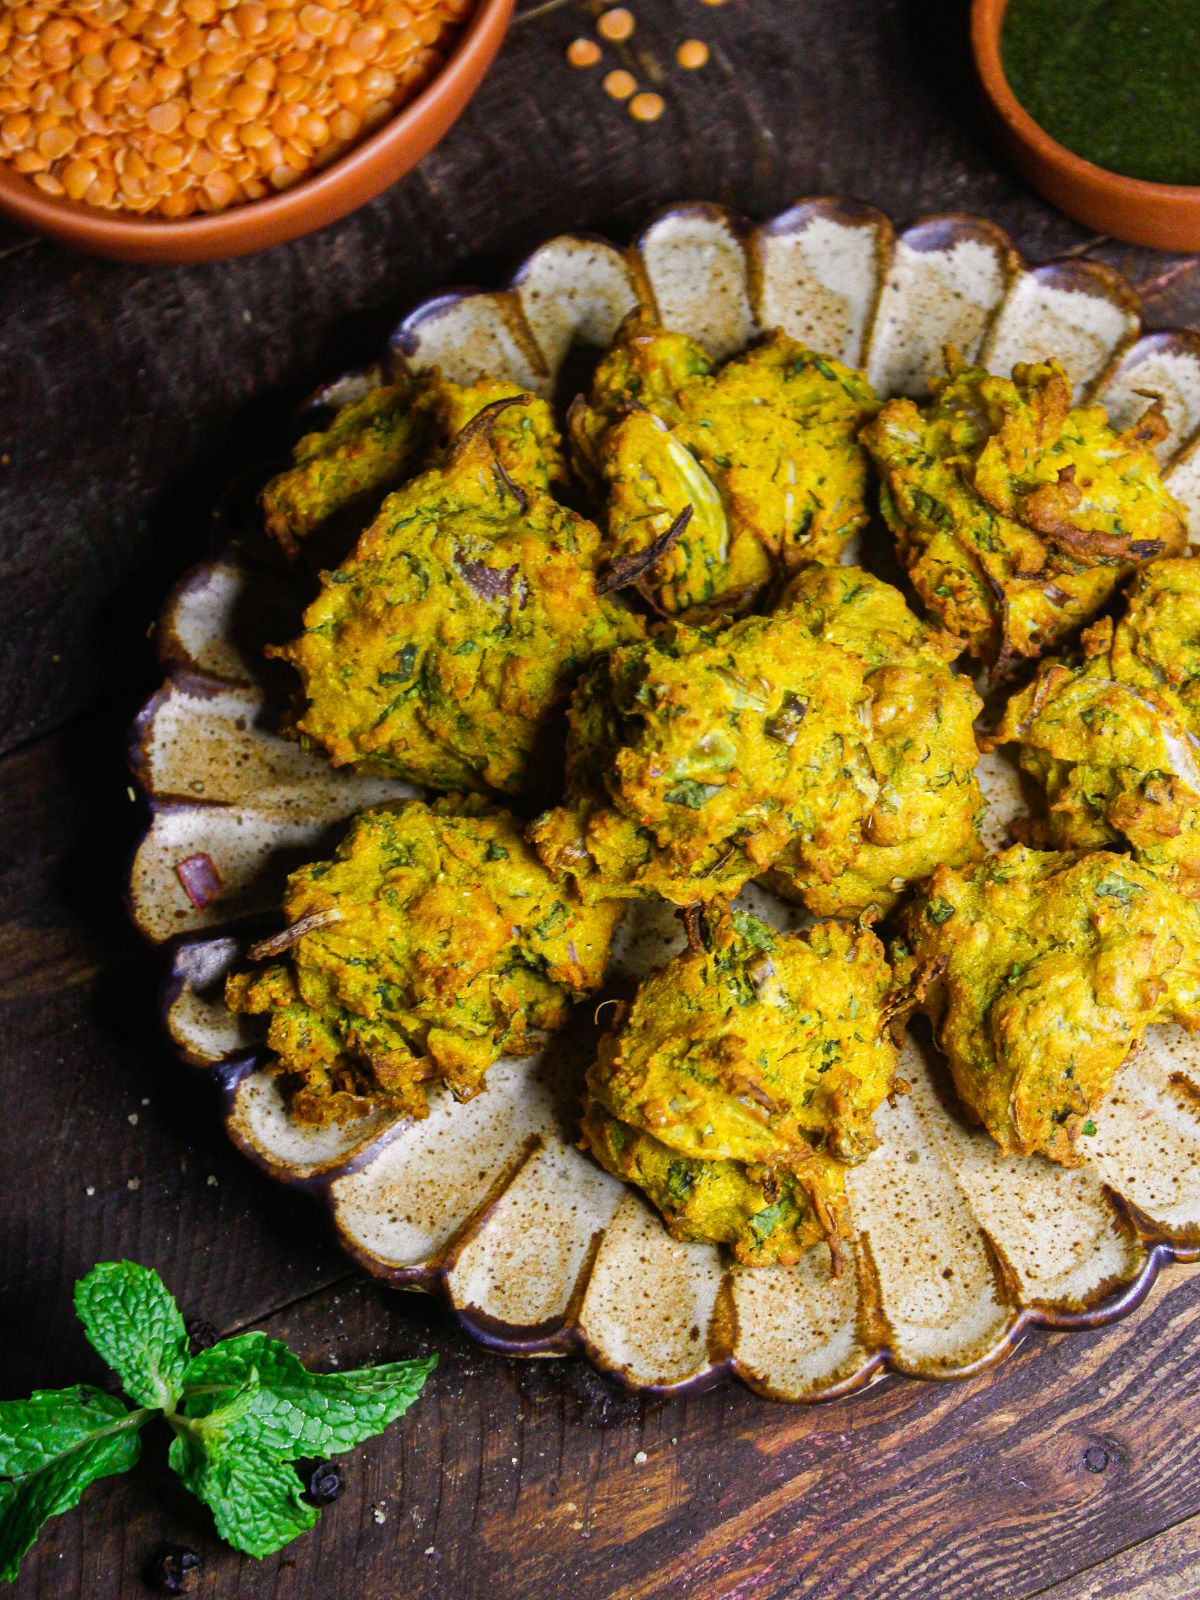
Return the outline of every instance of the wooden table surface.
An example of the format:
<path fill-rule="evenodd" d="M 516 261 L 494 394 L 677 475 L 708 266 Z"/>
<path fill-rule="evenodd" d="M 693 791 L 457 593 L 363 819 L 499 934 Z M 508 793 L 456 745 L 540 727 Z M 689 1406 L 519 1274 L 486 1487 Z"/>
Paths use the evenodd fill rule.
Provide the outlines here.
<path fill-rule="evenodd" d="M 90 260 L 0 227 L 0 538 L 0 1060 L 0 1394 L 103 1377 L 70 1313 L 71 1283 L 97 1260 L 126 1255 L 159 1268 L 187 1312 L 226 1332 L 261 1327 L 287 1339 L 309 1363 L 357 1364 L 437 1349 L 442 1367 L 409 1417 L 348 1461 L 348 1490 L 311 1535 L 259 1565 L 222 1548 L 199 1510 L 154 1463 L 91 1491 L 83 1509 L 48 1526 L 13 1592 L 56 1600 L 136 1600 L 142 1565 L 164 1539 L 189 1543 L 204 1556 L 197 1596 L 529 1600 L 637 1597 L 840 1600 L 1170 1599 L 1200 1594 L 1200 1275 L 1175 1267 L 1127 1321 L 1096 1334 L 1035 1335 L 995 1373 L 950 1386 L 891 1379 L 853 1399 L 798 1409 L 771 1405 L 736 1387 L 666 1403 L 617 1394 L 577 1361 L 509 1362 L 476 1349 L 428 1302 L 383 1291 L 350 1268 L 305 1200 L 280 1192 L 226 1146 L 212 1097 L 164 1048 L 153 1015 L 158 964 L 124 923 L 120 882 L 139 820 L 123 766 L 124 727 L 156 676 L 145 632 L 170 581 L 204 549 L 209 501 L 233 470 L 276 445 L 288 410 L 318 379 L 369 354 L 407 303 L 442 283 L 494 282 L 519 254 L 554 232 L 582 225 L 626 240 L 662 202 L 709 197 L 762 217 L 806 193 L 854 194 L 902 221 L 935 209 L 981 210 L 1004 225 L 1030 259 L 1083 252 L 1121 267 L 1142 289 L 1152 324 L 1200 321 L 1200 264 L 1093 238 L 1039 201 L 1002 167 L 977 120 L 963 46 L 964 0 L 832 0 L 645 0 L 629 63 L 667 99 L 661 121 L 639 126 L 563 53 L 593 16 L 567 0 L 528 1 L 483 89 L 446 141 L 402 184 L 344 224 L 256 259 L 155 272 Z M 690 75 L 672 65 L 675 45 L 692 35 L 710 42 L 710 66 Z"/>

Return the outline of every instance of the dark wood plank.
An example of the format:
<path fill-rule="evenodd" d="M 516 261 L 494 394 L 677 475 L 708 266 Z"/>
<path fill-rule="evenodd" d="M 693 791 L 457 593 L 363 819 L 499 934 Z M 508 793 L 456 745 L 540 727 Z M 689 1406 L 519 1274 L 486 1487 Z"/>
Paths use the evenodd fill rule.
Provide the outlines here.
<path fill-rule="evenodd" d="M 1163 1525 L 1200 1514 L 1200 1449 L 1190 1409 L 1200 1375 L 1200 1349 L 1186 1336 L 1200 1306 L 1200 1278 L 1180 1270 L 1126 1326 L 1091 1335 L 1036 1336 L 1002 1370 L 961 1385 L 929 1386 L 894 1379 L 857 1398 L 806 1409 L 776 1407 L 738 1388 L 664 1403 L 614 1394 L 579 1363 L 520 1363 L 486 1355 L 441 1323 L 434 1308 L 362 1282 L 328 1291 L 264 1324 L 315 1364 L 347 1365 L 438 1350 L 443 1362 L 425 1397 L 403 1422 L 347 1463 L 348 1488 L 316 1533 L 258 1566 L 221 1549 L 202 1519 L 152 1470 L 98 1494 L 88 1513 L 57 1524 L 30 1558 L 17 1591 L 23 1600 L 130 1595 L 140 1564 L 162 1539 L 190 1542 L 206 1560 L 197 1596 L 226 1600 L 304 1600 L 323 1594 L 385 1597 L 538 1600 L 547 1595 L 646 1600 L 1023 1600 L 1065 1571 L 1095 1569 L 1061 1600 L 1105 1600 L 1127 1591 L 1113 1586 L 1089 1589 L 1106 1557 Z M 1172 1546 L 1157 1566 L 1153 1542 L 1139 1558 L 1139 1577 L 1174 1573 Z M 1147 1588 L 1158 1600 L 1194 1590 Z"/>
<path fill-rule="evenodd" d="M 1038 1600 L 1192 1600 L 1200 1590 L 1200 1518 L 1192 1518 L 1064 1582 L 1038 1592 Z"/>

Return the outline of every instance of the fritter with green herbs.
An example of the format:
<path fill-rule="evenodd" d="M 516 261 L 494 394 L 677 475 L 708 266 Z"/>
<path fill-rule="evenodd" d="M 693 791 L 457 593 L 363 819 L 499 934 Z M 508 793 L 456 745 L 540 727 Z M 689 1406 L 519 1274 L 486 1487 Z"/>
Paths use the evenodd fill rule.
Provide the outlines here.
<path fill-rule="evenodd" d="M 697 607 L 716 612 L 744 612 L 778 576 L 815 560 L 837 561 L 847 542 L 866 522 L 867 463 L 856 432 L 877 406 L 864 375 L 806 349 L 780 332 L 719 368 L 693 340 L 658 327 L 644 309 L 625 321 L 615 344 L 598 366 L 589 399 L 573 406 L 569 430 L 579 466 L 606 501 L 609 532 L 618 561 L 644 553 L 690 508 L 686 529 L 640 578 L 641 592 L 662 614 L 675 615 Z"/>
<path fill-rule="evenodd" d="M 299 671 L 307 704 L 295 725 L 305 741 L 324 748 L 335 766 L 353 763 L 439 789 L 493 789 L 515 794 L 536 789 L 553 769 L 554 720 L 580 670 L 597 655 L 640 636 L 643 626 L 620 602 L 597 591 L 602 536 L 592 523 L 559 504 L 527 474 L 521 482 L 512 474 L 513 455 L 495 438 L 495 429 L 510 410 L 524 410 L 524 400 L 500 400 L 461 432 L 447 460 L 388 497 L 351 556 L 323 579 L 319 595 L 305 613 L 302 636 L 274 652 Z"/>
<path fill-rule="evenodd" d="M 868 699 L 865 710 L 867 747 L 878 793 L 863 826 L 862 845 L 844 870 L 827 882 L 804 862 L 785 859 L 772 871 L 770 883 L 819 915 L 852 916 L 871 912 L 887 914 L 912 885 L 943 864 L 961 866 L 983 855 L 979 826 L 984 806 L 975 772 L 978 756 L 973 724 L 982 704 L 967 678 L 951 669 L 960 642 L 923 624 L 909 609 L 899 591 L 859 568 L 811 566 L 796 577 L 783 595 L 781 610 L 803 617 L 814 636 L 856 656 L 863 663 Z"/>
<path fill-rule="evenodd" d="M 871 1116 L 897 1086 L 897 1054 L 884 1024 L 891 977 L 881 944 L 869 930 L 824 922 L 802 934 L 778 934 L 750 914 L 723 906 L 711 907 L 692 922 L 693 945 L 645 980 L 603 1039 L 588 1075 L 583 1129 L 587 1145 L 606 1169 L 644 1189 L 676 1238 L 727 1244 L 745 1265 L 794 1264 L 808 1245 L 827 1239 L 836 1258 L 845 1229 L 844 1167 L 865 1159 L 877 1142 Z"/>
<path fill-rule="evenodd" d="M 602 982 L 619 910 L 609 903 L 586 907 L 538 863 L 514 817 L 474 796 L 397 803 L 359 814 L 333 859 L 304 867 L 290 876 L 284 902 L 289 930 L 255 949 L 282 959 L 228 979 L 226 998 L 232 1011 L 268 1017 L 267 1041 L 299 1122 L 325 1124 L 382 1109 L 423 1117 L 428 1084 L 441 1080 L 463 1101 L 481 1091 L 486 1070 L 503 1054 L 522 1055 L 536 1048 L 535 1033 L 563 1026 L 573 1001 Z"/>
<path fill-rule="evenodd" d="M 1151 562 L 1135 578 L 1125 614 L 1115 625 L 1106 617 L 1084 633 L 1078 655 L 1041 662 L 1036 678 L 1010 700 L 990 744 L 1017 743 L 1021 766 L 1045 797 L 1045 809 L 1027 829 L 1032 841 L 1066 849 L 1123 848 L 1192 897 L 1200 897 L 1200 561 L 1186 558 Z"/>
<path fill-rule="evenodd" d="M 1092 1116 L 1151 1023 L 1175 1022 L 1193 1029 L 1200 1024 L 1200 908 L 1130 858 L 1108 852 L 1077 853 L 1039 852 L 1017 845 L 975 867 L 937 870 L 924 891 L 903 913 L 891 954 L 900 992 L 930 1017 L 963 1105 L 1009 1155 L 1041 1153 L 1066 1166 L 1082 1160 L 1080 1141 L 1095 1132 Z"/>
<path fill-rule="evenodd" d="M 306 434 L 294 445 L 292 465 L 267 483 L 261 498 L 267 532 L 291 558 L 303 547 L 320 563 L 339 560 L 376 515 L 385 496 L 414 475 L 436 465 L 459 432 L 482 410 L 500 400 L 523 396 L 519 385 L 487 379 L 464 387 L 433 371 L 372 389 L 361 398 L 340 407 L 326 427 Z M 531 395 L 523 403 L 497 416 L 491 432 L 498 458 L 516 480 L 547 490 L 566 476 L 561 439 L 548 404 Z"/>
<path fill-rule="evenodd" d="M 745 618 L 719 630 L 673 623 L 596 663 L 575 693 L 570 714 L 566 803 L 537 819 L 530 836 L 550 870 L 574 878 L 584 899 L 659 895 L 682 905 L 729 895 L 782 858 L 817 882 L 832 883 L 859 855 L 865 822 L 878 795 L 865 729 L 869 694 L 862 658 L 814 635 L 805 619 L 795 612 Z"/>
<path fill-rule="evenodd" d="M 1155 407 L 1125 433 L 1114 433 L 1101 406 L 1073 407 L 1068 379 L 1056 362 L 1017 365 L 1010 380 L 952 360 L 948 376 L 933 384 L 933 399 L 924 407 L 909 399 L 891 399 L 860 435 L 881 475 L 881 509 L 897 540 L 899 554 L 925 607 L 947 630 L 963 638 L 970 653 L 999 668 L 1015 657 L 1037 657 L 1100 610 L 1125 576 L 1146 559 L 1181 552 L 1187 542 L 1183 510 L 1163 484 L 1152 445 L 1164 436 L 1165 422 Z"/>

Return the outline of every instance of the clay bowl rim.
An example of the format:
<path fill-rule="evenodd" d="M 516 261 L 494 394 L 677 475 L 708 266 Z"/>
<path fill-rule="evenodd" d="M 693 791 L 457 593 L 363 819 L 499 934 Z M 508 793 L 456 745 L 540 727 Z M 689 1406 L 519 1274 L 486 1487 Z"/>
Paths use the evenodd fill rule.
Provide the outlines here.
<path fill-rule="evenodd" d="M 1197 226 L 1200 230 L 1200 185 L 1174 184 L 1131 177 L 1085 159 L 1056 140 L 1035 120 L 1012 91 L 1003 68 L 1000 41 L 1003 21 L 1010 0 L 972 0 L 970 23 L 972 52 L 985 94 L 1013 137 L 1076 186 L 1085 186 L 1091 193 L 1101 189 L 1111 201 L 1123 198 L 1142 209 L 1151 204 L 1196 207 Z"/>
<path fill-rule="evenodd" d="M 172 221 L 103 211 L 63 198 L 43 194 L 26 177 L 0 161 L 0 212 L 23 226 L 75 248 L 125 260 L 169 264 L 217 260 L 253 252 L 303 236 L 344 217 L 400 179 L 444 137 L 470 101 L 506 35 L 515 0 L 478 0 L 445 64 L 417 95 L 345 154 L 286 190 L 215 213 Z"/>

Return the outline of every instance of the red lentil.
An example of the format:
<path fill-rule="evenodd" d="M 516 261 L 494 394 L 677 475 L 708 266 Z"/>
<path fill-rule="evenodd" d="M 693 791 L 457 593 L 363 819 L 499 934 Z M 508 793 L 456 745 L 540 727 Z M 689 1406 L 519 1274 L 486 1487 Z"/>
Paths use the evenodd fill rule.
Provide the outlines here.
<path fill-rule="evenodd" d="M 665 102 L 660 95 L 650 92 L 642 92 L 634 96 L 629 103 L 630 114 L 637 120 L 646 122 L 658 120 L 665 109 Z"/>
<path fill-rule="evenodd" d="M 286 187 L 336 158 L 365 131 L 377 126 L 435 75 L 472 0 L 333 0 L 295 5 L 292 0 L 51 0 L 45 5 L 10 4 L 0 4 L 0 157 L 46 192 L 99 207 L 176 218 L 224 209 Z"/>
<path fill-rule="evenodd" d="M 631 36 L 635 26 L 635 21 L 631 12 L 626 7 L 616 7 L 606 11 L 601 15 L 597 24 L 597 30 L 603 38 L 611 42 L 623 41 Z"/>
<path fill-rule="evenodd" d="M 575 39 L 568 47 L 566 53 L 569 64 L 578 68 L 592 67 L 600 61 L 602 53 L 600 47 L 592 40 L 583 37 Z"/>
<path fill-rule="evenodd" d="M 628 72 L 621 68 L 608 73 L 603 80 L 603 89 L 614 99 L 625 100 L 635 93 L 637 86 L 636 79 Z"/>

